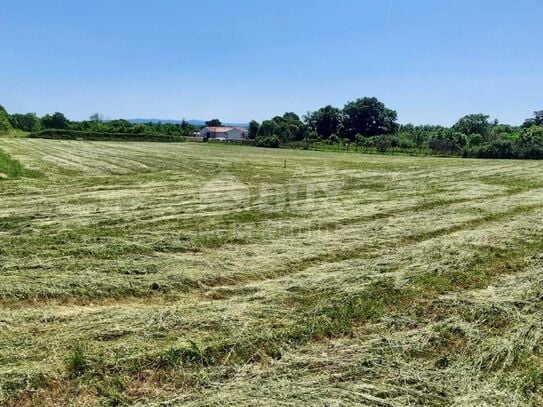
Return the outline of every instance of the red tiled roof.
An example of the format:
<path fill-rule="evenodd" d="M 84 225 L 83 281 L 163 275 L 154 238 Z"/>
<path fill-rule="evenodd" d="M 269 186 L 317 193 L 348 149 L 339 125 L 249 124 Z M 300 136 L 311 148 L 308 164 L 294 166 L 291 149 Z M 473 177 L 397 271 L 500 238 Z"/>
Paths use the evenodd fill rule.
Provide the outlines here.
<path fill-rule="evenodd" d="M 237 130 L 243 132 L 247 132 L 247 129 L 238 127 L 234 128 L 235 127 L 206 127 L 207 131 L 215 133 L 225 133 L 233 130 Z"/>
<path fill-rule="evenodd" d="M 233 128 L 231 127 L 205 127 L 209 130 L 208 131 L 216 133 L 224 133 L 233 130 Z"/>

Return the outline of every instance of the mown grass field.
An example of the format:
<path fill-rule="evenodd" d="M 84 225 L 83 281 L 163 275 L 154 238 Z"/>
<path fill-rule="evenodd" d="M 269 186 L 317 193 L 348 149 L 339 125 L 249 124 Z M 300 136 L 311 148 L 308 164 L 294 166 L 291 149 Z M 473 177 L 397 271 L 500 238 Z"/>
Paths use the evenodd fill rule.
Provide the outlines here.
<path fill-rule="evenodd" d="M 188 143 L 127 143 L 62 141 L 0 138 L 0 239 L 0 405 L 25 405 L 229 405 L 522 406 L 543 404 L 543 222 L 543 165 L 536 161 L 469 160 L 331 153 Z"/>

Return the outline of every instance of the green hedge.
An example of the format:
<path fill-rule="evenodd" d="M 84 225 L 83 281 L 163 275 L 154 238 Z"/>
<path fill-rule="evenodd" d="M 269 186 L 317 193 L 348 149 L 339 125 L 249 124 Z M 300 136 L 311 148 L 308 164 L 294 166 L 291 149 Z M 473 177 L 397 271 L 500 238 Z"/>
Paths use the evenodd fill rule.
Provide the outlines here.
<path fill-rule="evenodd" d="M 31 133 L 29 137 L 34 138 L 69 140 L 78 140 L 115 141 L 141 141 L 164 142 L 176 142 L 185 141 L 185 138 L 181 136 L 152 133 L 112 133 L 85 131 L 65 130 L 55 129 L 46 129 L 46 130 Z"/>

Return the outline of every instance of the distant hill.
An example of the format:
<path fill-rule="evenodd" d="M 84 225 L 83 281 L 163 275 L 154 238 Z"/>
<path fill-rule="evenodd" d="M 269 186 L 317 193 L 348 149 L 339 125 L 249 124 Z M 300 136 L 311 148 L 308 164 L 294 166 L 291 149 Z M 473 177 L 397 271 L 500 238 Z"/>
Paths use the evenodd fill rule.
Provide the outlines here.
<path fill-rule="evenodd" d="M 137 124 L 154 123 L 176 124 L 180 124 L 182 120 L 160 119 L 150 119 L 136 118 L 138 119 L 133 119 L 127 120 L 131 123 Z M 227 122 L 222 124 L 225 126 L 234 127 L 239 127 L 248 128 L 248 123 L 231 123 Z M 202 120 L 187 120 L 187 122 L 195 126 L 204 126 L 206 121 Z"/>

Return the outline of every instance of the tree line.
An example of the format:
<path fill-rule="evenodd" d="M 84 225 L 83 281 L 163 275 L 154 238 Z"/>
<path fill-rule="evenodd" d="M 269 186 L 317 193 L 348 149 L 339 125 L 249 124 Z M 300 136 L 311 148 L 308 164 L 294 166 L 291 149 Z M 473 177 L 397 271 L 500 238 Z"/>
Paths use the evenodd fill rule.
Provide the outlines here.
<path fill-rule="evenodd" d="M 40 117 L 34 113 L 18 114 L 8 114 L 4 107 L 0 106 L 0 132 L 5 132 L 15 129 L 32 133 L 37 133 L 48 130 L 59 130 L 58 134 L 71 134 L 68 132 L 79 132 L 99 134 L 127 134 L 138 135 L 138 138 L 143 138 L 147 135 L 151 137 L 159 135 L 183 138 L 192 136 L 198 128 L 183 120 L 179 124 L 169 123 L 132 123 L 126 120 L 121 119 L 115 120 L 104 120 L 100 114 L 96 113 L 90 116 L 88 120 L 78 121 L 69 121 L 63 113 L 57 112 Z"/>
<path fill-rule="evenodd" d="M 461 118 L 451 127 L 436 125 L 400 125 L 397 121 L 397 112 L 389 108 L 376 98 L 365 97 L 348 103 L 341 109 L 329 105 L 307 114 L 301 118 L 294 113 L 290 112 L 259 123 L 253 120 L 249 125 L 249 136 L 254 139 L 257 145 L 268 147 L 288 146 L 302 148 L 310 148 L 314 146 L 333 146 L 370 152 L 397 152 L 425 154 L 448 155 L 485 158 L 543 158 L 543 111 L 537 111 L 520 126 L 501 124 L 497 120 L 491 121 L 489 116 L 481 113 L 467 115 Z"/>
<path fill-rule="evenodd" d="M 487 158 L 543 158 L 543 110 L 537 111 L 520 126 L 502 124 L 481 113 L 465 115 L 452 126 L 399 124 L 396 112 L 374 97 L 365 97 L 347 103 L 342 109 L 328 105 L 301 117 L 291 111 L 259 123 L 253 120 L 249 123 L 248 134 L 257 146 L 270 147 L 317 148 L 321 147 L 384 153 L 393 152 Z M 20 114 L 10 114 L 0 105 L 0 132 L 16 129 L 37 134 L 42 131 L 54 129 L 57 137 L 75 138 L 79 132 L 111 139 L 130 139 L 124 135 L 134 135 L 134 139 L 179 140 L 191 136 L 200 129 L 184 120 L 179 124 L 159 123 L 132 123 L 123 119 L 106 121 L 98 114 L 94 114 L 86 121 L 70 121 L 62 113 L 58 112 L 40 117 L 34 113 Z M 213 119 L 205 123 L 210 126 L 221 126 L 220 120 Z M 51 130 L 46 134 L 51 137 Z"/>

